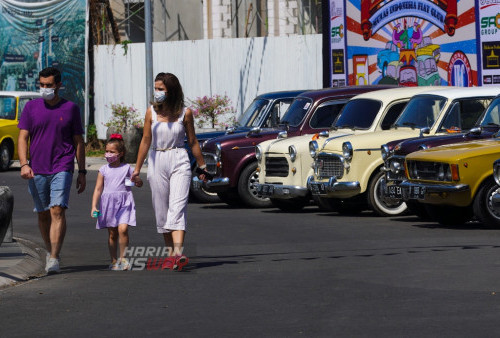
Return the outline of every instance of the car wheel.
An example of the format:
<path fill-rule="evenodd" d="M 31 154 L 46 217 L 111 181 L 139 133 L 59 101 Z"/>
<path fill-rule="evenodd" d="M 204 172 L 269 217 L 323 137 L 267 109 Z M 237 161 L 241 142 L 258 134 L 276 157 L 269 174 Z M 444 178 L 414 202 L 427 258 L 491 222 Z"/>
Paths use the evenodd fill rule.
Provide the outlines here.
<path fill-rule="evenodd" d="M 193 198 L 197 201 L 201 203 L 217 203 L 222 201 L 216 193 L 206 191 L 202 186 L 198 189 L 193 189 L 191 184 L 190 191 Z"/>
<path fill-rule="evenodd" d="M 245 205 L 252 207 L 258 208 L 267 207 L 271 206 L 271 202 L 269 198 L 259 195 L 255 185 L 259 179 L 259 172 L 255 169 L 257 169 L 257 162 L 252 162 L 244 168 L 240 176 L 238 183 L 238 193 L 241 199 Z"/>
<path fill-rule="evenodd" d="M 473 215 L 471 207 L 460 207 L 441 205 L 427 205 L 426 203 L 425 207 L 431 219 L 443 225 L 449 226 L 452 225 L 462 225 L 471 219 Z"/>
<path fill-rule="evenodd" d="M 300 212 L 309 202 L 309 198 L 305 197 L 296 197 L 298 198 L 286 199 L 280 199 L 272 198 L 270 199 L 273 206 L 278 208 L 283 211 L 288 212 Z"/>
<path fill-rule="evenodd" d="M 7 171 L 10 166 L 12 158 L 12 155 L 6 143 L 2 143 L 0 146 L 0 171 Z"/>
<path fill-rule="evenodd" d="M 405 203 L 401 200 L 389 198 L 385 197 L 380 182 L 385 176 L 384 172 L 380 171 L 374 175 L 374 176 L 371 180 L 368 187 L 368 203 L 372 209 L 380 216 L 397 216 L 402 214 L 407 211 L 407 207 Z"/>
<path fill-rule="evenodd" d="M 413 200 L 405 201 L 408 208 L 409 213 L 415 215 L 422 220 L 431 220 L 431 218 L 426 209 L 425 205 L 417 201 Z"/>
<path fill-rule="evenodd" d="M 500 204 L 496 209 L 492 201 L 492 197 L 495 193 L 500 192 L 500 187 L 496 183 L 492 177 L 490 177 L 483 182 L 476 195 L 474 199 L 473 206 L 473 210 L 476 217 L 484 224 L 490 227 L 498 228 L 500 225 Z"/>
<path fill-rule="evenodd" d="M 241 206 L 242 202 L 237 193 L 235 190 L 232 189 L 227 191 L 222 192 L 218 192 L 217 195 L 221 201 L 231 206 Z"/>

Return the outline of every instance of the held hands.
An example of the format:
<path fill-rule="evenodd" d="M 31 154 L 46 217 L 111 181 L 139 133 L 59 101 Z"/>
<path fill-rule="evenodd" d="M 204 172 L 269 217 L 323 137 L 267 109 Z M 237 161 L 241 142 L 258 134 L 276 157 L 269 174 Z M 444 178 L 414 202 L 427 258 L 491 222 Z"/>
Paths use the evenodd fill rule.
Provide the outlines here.
<path fill-rule="evenodd" d="M 134 171 L 131 176 L 130 180 L 135 183 L 135 186 L 138 187 L 142 187 L 143 183 L 142 179 L 139 176 L 140 173 L 135 171 Z"/>

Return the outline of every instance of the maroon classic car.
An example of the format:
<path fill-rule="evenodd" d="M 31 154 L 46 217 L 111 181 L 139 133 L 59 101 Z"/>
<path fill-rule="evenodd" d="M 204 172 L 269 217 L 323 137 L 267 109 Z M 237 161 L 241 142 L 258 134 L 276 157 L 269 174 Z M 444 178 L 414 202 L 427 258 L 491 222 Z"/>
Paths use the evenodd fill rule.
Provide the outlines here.
<path fill-rule="evenodd" d="M 395 199 L 399 200 L 403 198 L 401 189 L 399 185 L 406 180 L 404 169 L 405 156 L 413 152 L 443 145 L 473 141 L 480 139 L 495 137 L 500 129 L 500 95 L 493 100 L 490 98 L 464 98 L 456 102 L 454 108 L 457 114 L 450 114 L 450 119 L 454 115 L 457 120 L 455 124 L 461 128 L 454 130 L 450 130 L 451 134 L 438 136 L 410 138 L 411 139 L 393 141 L 383 145 L 381 150 L 385 165 L 382 169 L 386 173 L 385 178 L 380 183 L 386 198 Z M 411 212 L 424 219 L 428 218 L 424 206 L 415 200 L 410 200 L 405 202 Z"/>
<path fill-rule="evenodd" d="M 375 85 L 377 86 L 356 86 L 326 89 L 304 92 L 294 100 L 280 122 L 279 128 L 253 128 L 249 132 L 226 135 L 211 139 L 203 143 L 202 150 L 208 172 L 214 175 L 214 179 L 205 183 L 193 182 L 193 185 L 211 192 L 216 192 L 223 201 L 231 205 L 243 203 L 248 206 L 255 207 L 271 206 L 271 200 L 258 194 L 255 185 L 258 181 L 257 162 L 255 156 L 255 146 L 261 142 L 274 138 L 280 138 L 297 136 L 305 134 L 312 134 L 328 130 L 345 104 L 351 97 L 365 92 L 382 89 L 395 88 L 391 86 Z"/>

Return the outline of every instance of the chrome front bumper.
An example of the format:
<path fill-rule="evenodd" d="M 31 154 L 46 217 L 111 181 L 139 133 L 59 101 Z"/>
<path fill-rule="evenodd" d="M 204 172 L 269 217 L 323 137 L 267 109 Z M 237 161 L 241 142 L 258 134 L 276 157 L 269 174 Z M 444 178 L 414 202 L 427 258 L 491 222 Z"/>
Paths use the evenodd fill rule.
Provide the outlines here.
<path fill-rule="evenodd" d="M 431 194 L 443 194 L 442 198 L 449 197 L 448 194 L 454 194 L 466 192 L 470 191 L 469 185 L 465 184 L 449 185 L 439 184 L 414 183 L 406 181 L 404 181 L 399 185 L 402 189 L 403 200 L 417 199 L 424 202 L 431 199 Z"/>
<path fill-rule="evenodd" d="M 308 188 L 313 195 L 326 195 L 330 193 L 341 192 L 352 192 L 357 195 L 361 191 L 360 182 L 356 181 L 344 182 L 338 182 L 335 177 L 331 177 L 328 182 L 320 182 L 314 181 L 314 176 L 309 176 L 307 183 Z"/>
<path fill-rule="evenodd" d="M 263 196 L 272 198 L 289 199 L 297 197 L 303 197 L 309 194 L 307 187 L 287 185 L 274 184 L 270 184 L 264 183 L 266 184 L 255 184 L 257 191 Z"/>
<path fill-rule="evenodd" d="M 211 192 L 221 192 L 226 190 L 229 186 L 230 182 L 228 177 L 215 178 L 211 181 L 204 182 L 199 180 L 198 177 L 193 177 L 192 180 L 192 185 L 193 189 L 199 190 L 203 188 L 203 189 L 208 191 Z"/>

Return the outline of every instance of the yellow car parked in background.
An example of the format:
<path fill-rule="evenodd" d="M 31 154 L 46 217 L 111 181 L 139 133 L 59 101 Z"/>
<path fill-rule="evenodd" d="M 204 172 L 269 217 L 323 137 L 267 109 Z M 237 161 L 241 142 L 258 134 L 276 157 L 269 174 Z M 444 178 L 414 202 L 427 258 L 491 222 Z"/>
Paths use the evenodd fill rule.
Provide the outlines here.
<path fill-rule="evenodd" d="M 33 92 L 1 91 L 0 92 L 0 171 L 4 171 L 8 169 L 12 161 L 18 159 L 17 150 L 17 145 L 19 130 L 17 127 L 19 119 L 26 103 L 32 99 L 40 97 L 40 93 Z"/>

